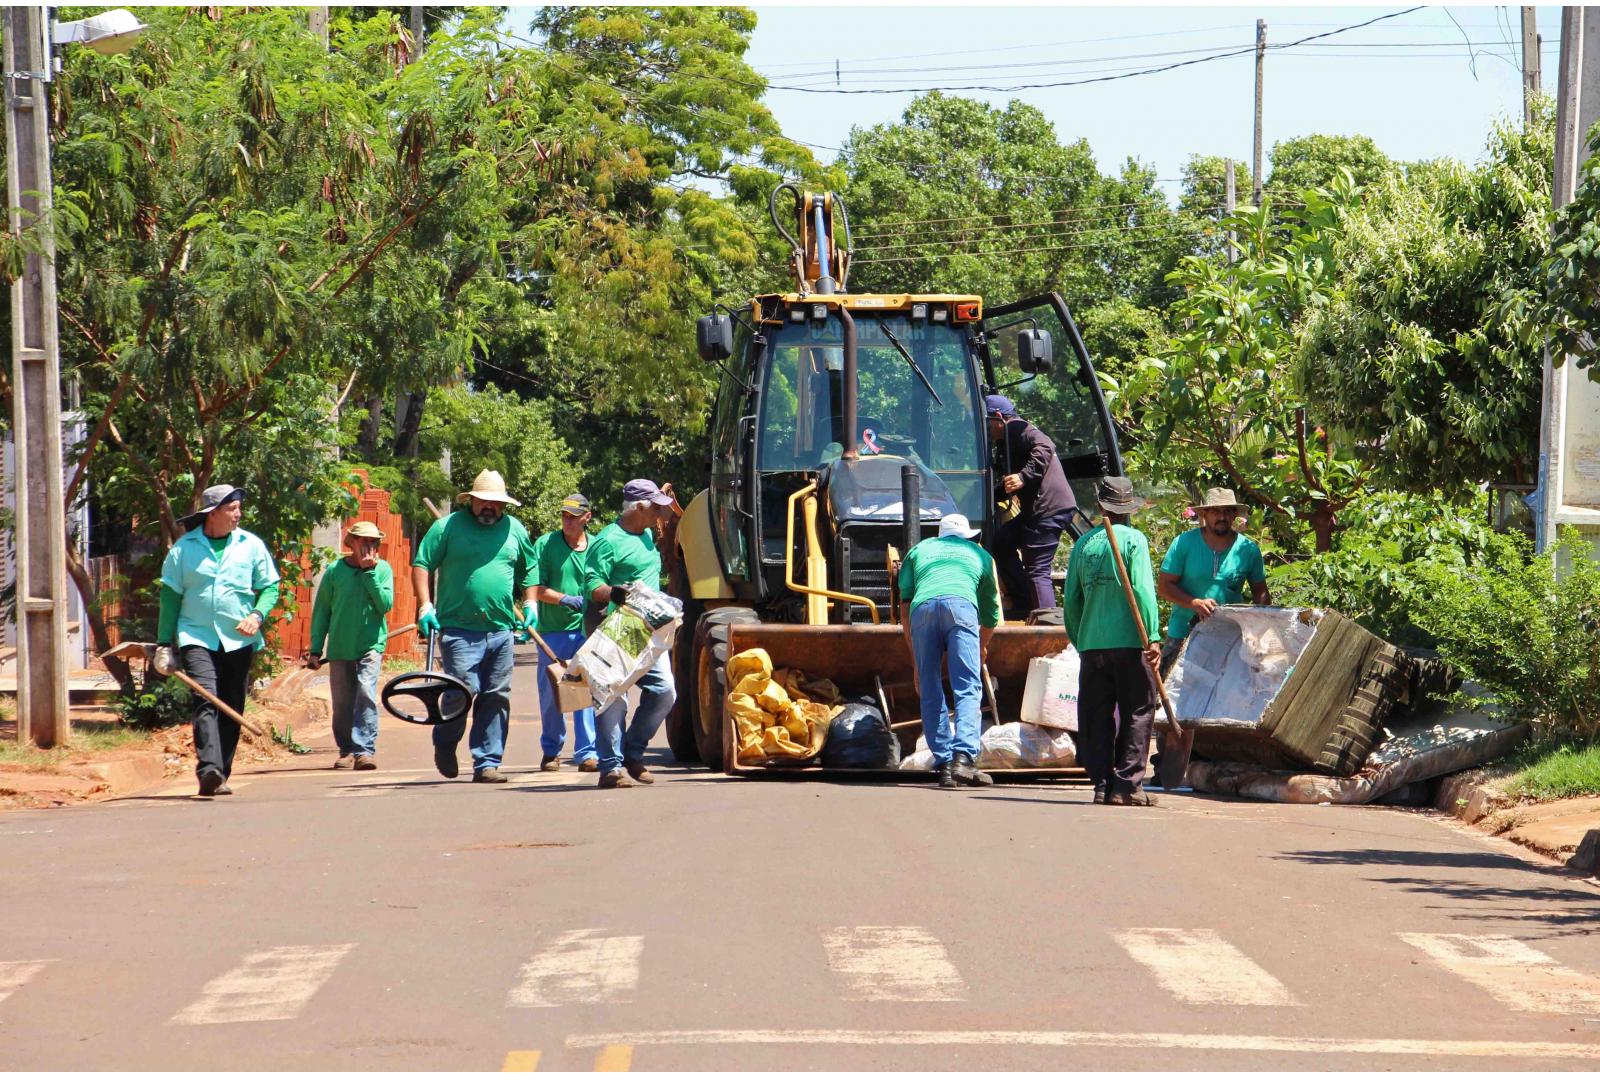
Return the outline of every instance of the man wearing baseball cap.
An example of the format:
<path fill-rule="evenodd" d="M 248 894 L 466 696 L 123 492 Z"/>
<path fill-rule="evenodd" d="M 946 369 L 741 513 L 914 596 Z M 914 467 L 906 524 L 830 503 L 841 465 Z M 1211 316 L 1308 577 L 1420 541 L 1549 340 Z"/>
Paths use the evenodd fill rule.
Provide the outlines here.
<path fill-rule="evenodd" d="M 1013 614 L 1023 618 L 1034 610 L 1057 607 L 1051 574 L 1053 559 L 1077 501 L 1066 478 L 1053 441 L 1036 426 L 1017 415 L 1014 403 L 1002 394 L 989 394 L 985 399 L 985 414 L 993 453 L 997 498 L 1013 512 L 1000 514 L 991 545 Z"/>
<path fill-rule="evenodd" d="M 534 596 L 539 605 L 535 630 L 559 660 L 570 660 L 584 641 L 583 623 L 586 564 L 591 541 L 585 529 L 592 517 L 588 498 L 577 493 L 567 496 L 560 505 L 560 529 L 542 534 L 533 542 Z M 538 690 L 542 723 L 541 744 L 541 770 L 554 772 L 560 768 L 559 756 L 566 736 L 564 718 L 546 673 L 551 661 L 542 649 L 538 653 Z M 598 767 L 593 708 L 574 712 L 573 759 L 581 772 L 595 772 Z"/>
<path fill-rule="evenodd" d="M 921 540 L 905 554 L 899 571 L 900 621 L 913 659 L 924 734 L 943 788 L 954 788 L 960 783 L 976 786 L 993 782 L 975 766 L 980 747 L 980 712 L 982 697 L 982 671 L 990 639 L 1001 618 L 994 559 L 972 540 L 979 534 L 962 514 L 950 514 L 941 519 L 938 537 Z M 952 741 L 942 674 L 946 660 L 955 704 L 955 729 Z"/>
<path fill-rule="evenodd" d="M 244 489 L 225 484 L 210 486 L 201 493 L 196 510 L 182 520 L 188 531 L 174 544 L 163 563 L 155 667 L 161 674 L 170 674 L 180 663 L 189 676 L 239 713 L 244 711 L 253 652 L 264 644 L 262 628 L 279 595 L 279 573 L 262 539 L 240 528 Z M 201 696 L 195 694 L 192 718 L 200 795 L 232 795 L 227 783 L 239 737 L 239 726 Z"/>
<path fill-rule="evenodd" d="M 647 479 L 633 479 L 623 485 L 621 517 L 599 533 L 589 549 L 585 587 L 594 601 L 610 610 L 626 600 L 628 586 L 638 581 L 659 588 L 662 560 L 655 543 L 655 529 L 666 525 L 674 502 L 669 484 L 664 489 Z M 631 781 L 648 785 L 655 781 L 642 762 L 643 753 L 677 697 L 669 652 L 638 680 L 639 703 L 624 735 L 627 699 L 617 701 L 596 716 L 601 788 L 632 787 Z"/>
<path fill-rule="evenodd" d="M 500 771 L 507 733 L 515 631 L 534 621 L 532 543 L 523 524 L 506 513 L 506 507 L 522 505 L 508 494 L 500 473 L 485 469 L 478 474 L 471 490 L 459 494 L 456 502 L 467 504 L 434 523 L 419 544 L 413 560 L 412 579 L 419 609 L 418 630 L 423 636 L 439 633 L 443 671 L 463 681 L 474 695 L 469 741 L 476 783 L 506 783 Z M 466 719 L 433 727 L 435 766 L 446 779 L 459 775 L 457 749 L 466 725 Z M 437 572 L 438 608 L 432 601 L 429 571 Z"/>
<path fill-rule="evenodd" d="M 357 521 L 345 532 L 349 554 L 332 564 L 323 574 L 314 599 L 307 666 L 317 670 L 325 657 L 329 663 L 332 728 L 338 752 L 335 769 L 351 764 L 355 770 L 375 770 L 375 747 L 379 724 L 378 686 L 387 638 L 387 617 L 394 601 L 392 568 L 377 554 L 384 535 L 371 521 Z"/>

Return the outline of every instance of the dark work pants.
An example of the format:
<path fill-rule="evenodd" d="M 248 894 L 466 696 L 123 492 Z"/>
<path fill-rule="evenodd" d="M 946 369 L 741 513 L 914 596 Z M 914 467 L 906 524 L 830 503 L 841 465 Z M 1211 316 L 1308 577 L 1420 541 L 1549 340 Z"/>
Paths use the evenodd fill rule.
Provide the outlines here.
<path fill-rule="evenodd" d="M 1036 609 L 1052 609 L 1058 607 L 1051 575 L 1052 565 L 1066 519 L 1053 516 L 1042 520 L 1020 515 L 1000 525 L 994 533 L 993 552 L 999 574 L 1007 592 L 1013 611 L 1024 615 Z"/>
<path fill-rule="evenodd" d="M 240 714 L 244 711 L 254 647 L 248 646 L 229 652 L 209 650 L 201 646 L 189 645 L 180 649 L 183 668 L 199 685 L 210 691 Z M 219 771 L 225 779 L 229 776 L 240 732 L 239 724 L 221 715 L 212 703 L 191 692 L 194 708 L 192 720 L 197 760 L 196 770 L 197 776 L 208 770 Z"/>
<path fill-rule="evenodd" d="M 1079 728 L 1080 758 L 1094 785 L 1110 794 L 1130 794 L 1143 788 L 1146 761 L 1155 711 L 1155 694 L 1141 650 L 1133 648 L 1085 650 L 1081 654 L 1079 698 Z"/>

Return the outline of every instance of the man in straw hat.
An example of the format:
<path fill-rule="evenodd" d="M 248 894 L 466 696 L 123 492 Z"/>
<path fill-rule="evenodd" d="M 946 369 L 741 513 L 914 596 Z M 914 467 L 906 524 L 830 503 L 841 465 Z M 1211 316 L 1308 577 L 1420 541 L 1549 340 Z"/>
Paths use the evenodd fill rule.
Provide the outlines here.
<path fill-rule="evenodd" d="M 1125 477 L 1105 477 L 1098 484 L 1097 497 L 1106 520 L 1077 540 L 1072 550 L 1063 595 L 1063 619 L 1068 635 L 1080 654 L 1079 720 L 1080 756 L 1095 788 L 1095 801 L 1113 805 L 1152 805 L 1154 800 L 1142 791 L 1156 700 L 1152 675 L 1159 658 L 1160 626 L 1147 537 L 1128 524 L 1131 514 L 1144 504 Z M 1140 633 L 1106 532 L 1112 527 L 1145 632 Z"/>
<path fill-rule="evenodd" d="M 1219 605 L 1243 603 L 1243 584 L 1250 583 L 1253 603 L 1261 606 L 1271 604 L 1261 549 L 1256 543 L 1236 530 L 1236 523 L 1247 511 L 1229 488 L 1209 488 L 1203 501 L 1191 507 L 1200 524 L 1175 538 L 1162 560 L 1158 581 L 1158 595 L 1174 605 L 1162 651 L 1162 674 L 1169 670 L 1194 624 L 1211 616 Z"/>
<path fill-rule="evenodd" d="M 279 575 L 264 542 L 239 527 L 245 490 L 226 484 L 210 486 L 201 493 L 196 510 L 181 521 L 187 530 L 163 561 L 155 668 L 169 675 L 180 663 L 189 676 L 239 713 L 244 711 L 253 654 L 264 642 L 262 628 L 279 595 Z M 232 795 L 227 783 L 239 737 L 239 724 L 221 715 L 214 705 L 195 694 L 192 718 L 200 795 Z"/>
<path fill-rule="evenodd" d="M 422 635 L 439 634 L 442 669 L 463 681 L 474 694 L 469 742 L 476 783 L 504 783 L 500 768 L 507 734 L 514 633 L 534 619 L 532 542 L 523 524 L 506 513 L 506 507 L 522 505 L 508 494 L 500 473 L 486 469 L 479 473 L 471 490 L 457 496 L 460 508 L 431 525 L 414 555 L 412 574 L 418 605 L 418 630 Z M 459 775 L 457 751 L 466 720 L 433 728 L 435 766 L 446 779 Z M 429 571 L 437 573 L 438 607 L 432 601 Z"/>
<path fill-rule="evenodd" d="M 378 685 L 387 637 L 387 616 L 393 605 L 393 578 L 391 566 L 377 554 L 384 535 L 371 521 L 356 521 L 346 532 L 347 555 L 323 572 L 313 606 L 308 666 L 316 670 L 326 656 L 329 663 L 332 728 L 339 753 L 333 768 L 376 769 L 375 748 L 379 722 Z"/>
<path fill-rule="evenodd" d="M 559 660 L 570 660 L 585 640 L 583 628 L 586 570 L 590 541 L 586 528 L 591 518 L 591 507 L 585 495 L 574 493 L 563 500 L 560 507 L 560 529 L 541 534 L 533 543 L 534 593 L 538 604 L 536 631 Z M 564 715 L 545 674 L 551 662 L 543 650 L 538 651 L 538 685 L 541 716 L 541 771 L 557 771 L 560 767 L 560 753 L 566 736 Z M 574 741 L 572 758 L 582 773 L 598 771 L 594 710 L 587 708 L 573 712 Z"/>

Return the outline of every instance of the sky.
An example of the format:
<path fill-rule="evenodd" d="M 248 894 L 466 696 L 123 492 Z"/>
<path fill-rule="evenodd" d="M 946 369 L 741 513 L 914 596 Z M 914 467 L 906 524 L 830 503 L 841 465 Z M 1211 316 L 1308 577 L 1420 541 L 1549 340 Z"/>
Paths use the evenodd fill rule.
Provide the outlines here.
<path fill-rule="evenodd" d="M 819 90 L 882 90 L 979 84 L 1002 87 L 1066 81 L 1141 70 L 1237 49 L 1243 54 L 1158 73 L 1070 87 L 952 91 L 1001 106 L 1014 97 L 1040 108 L 1063 141 L 1085 138 L 1104 172 L 1116 172 L 1129 157 L 1154 167 L 1165 191 L 1175 196 L 1183 165 L 1193 154 L 1229 154 L 1248 163 L 1252 146 L 1255 21 L 1266 19 L 1268 46 L 1278 46 L 1406 9 L 1407 4 L 1379 7 L 991 7 L 975 5 L 872 7 L 811 5 L 754 7 L 759 20 L 745 59 L 772 82 L 765 99 L 788 136 L 810 143 L 820 160 L 830 161 L 853 127 L 897 121 L 914 92 L 860 94 L 808 93 L 778 87 L 803 85 Z M 1449 156 L 1471 163 L 1480 157 L 1493 121 L 1521 116 L 1520 9 L 1515 7 L 1433 6 L 1290 48 L 1268 50 L 1264 80 L 1264 146 L 1309 133 L 1368 135 L 1391 157 L 1410 160 Z M 1545 93 L 1554 93 L 1558 57 L 1560 7 L 1538 8 Z M 525 33 L 528 9 L 512 8 L 507 22 Z"/>

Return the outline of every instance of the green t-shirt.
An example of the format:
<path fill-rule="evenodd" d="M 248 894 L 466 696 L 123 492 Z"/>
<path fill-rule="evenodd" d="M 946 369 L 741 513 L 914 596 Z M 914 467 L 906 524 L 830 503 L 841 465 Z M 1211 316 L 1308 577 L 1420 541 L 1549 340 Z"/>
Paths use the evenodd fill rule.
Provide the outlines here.
<path fill-rule="evenodd" d="M 1244 601 L 1243 585 L 1246 581 L 1255 584 L 1265 581 L 1264 561 L 1259 546 L 1252 540 L 1238 533 L 1227 552 L 1216 552 L 1207 544 L 1202 529 L 1193 529 L 1180 535 L 1169 548 L 1160 566 L 1162 573 L 1178 575 L 1178 586 L 1193 597 L 1211 599 L 1221 604 L 1239 603 Z M 1168 636 L 1176 641 L 1186 637 L 1195 619 L 1194 612 L 1174 604 L 1168 627 Z"/>
<path fill-rule="evenodd" d="M 580 551 L 572 549 L 560 529 L 541 534 L 533 543 L 534 584 L 554 590 L 564 595 L 585 596 L 586 566 L 588 554 L 594 543 Z M 583 624 L 583 610 L 574 611 L 560 605 L 539 602 L 536 629 L 541 633 L 552 633 L 581 631 Z"/>
<path fill-rule="evenodd" d="M 951 597 L 966 599 L 978 608 L 981 625 L 994 628 L 1000 624 L 1001 616 L 993 559 L 988 552 L 971 541 L 957 536 L 928 538 L 920 541 L 906 554 L 899 571 L 898 584 L 902 600 L 911 600 L 913 612 L 925 602 L 938 598 Z"/>
<path fill-rule="evenodd" d="M 643 581 L 653 587 L 659 588 L 661 572 L 661 559 L 655 545 L 653 533 L 649 528 L 638 535 L 624 529 L 619 522 L 613 522 L 600 532 L 591 543 L 588 551 L 584 595 L 588 598 L 601 585 L 625 585 L 635 581 Z M 612 603 L 607 609 L 608 613 L 616 607 Z"/>
<path fill-rule="evenodd" d="M 384 652 L 387 636 L 387 615 L 393 606 L 393 574 L 389 564 L 380 558 L 370 571 L 357 568 L 340 558 L 324 572 L 314 600 L 311 627 L 311 652 L 329 660 L 354 661 L 371 651 Z"/>
<path fill-rule="evenodd" d="M 1063 593 L 1063 618 L 1070 640 L 1079 651 L 1116 648 L 1141 648 L 1160 639 L 1160 626 L 1147 537 L 1129 525 L 1116 525 L 1116 534 L 1148 638 L 1141 642 L 1128 604 L 1125 591 L 1102 524 L 1078 539 L 1073 546 Z"/>
<path fill-rule="evenodd" d="M 412 564 L 435 572 L 434 598 L 441 627 L 473 631 L 511 630 L 521 624 L 520 596 L 533 580 L 532 544 L 524 525 L 509 515 L 502 516 L 494 525 L 484 525 L 463 508 L 433 523 L 419 545 Z"/>

